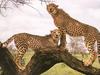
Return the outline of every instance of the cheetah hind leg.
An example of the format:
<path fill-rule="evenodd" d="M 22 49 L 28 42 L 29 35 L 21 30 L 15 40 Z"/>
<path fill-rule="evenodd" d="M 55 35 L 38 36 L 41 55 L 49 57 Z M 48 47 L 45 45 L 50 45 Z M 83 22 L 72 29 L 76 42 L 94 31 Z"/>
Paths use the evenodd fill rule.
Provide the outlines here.
<path fill-rule="evenodd" d="M 94 45 L 90 45 L 86 48 L 88 48 L 89 52 L 88 56 L 86 60 L 83 60 L 84 64 L 84 66 L 88 66 L 92 65 L 95 60 L 97 56 L 97 54 L 95 50 L 94 49 Z"/>
<path fill-rule="evenodd" d="M 27 50 L 20 51 L 20 49 L 17 55 L 16 54 L 15 61 L 16 63 L 19 68 L 19 69 L 24 70 L 25 68 L 25 66 L 23 65 L 26 65 L 22 62 L 25 62 L 24 59 L 22 59 L 26 51 Z"/>

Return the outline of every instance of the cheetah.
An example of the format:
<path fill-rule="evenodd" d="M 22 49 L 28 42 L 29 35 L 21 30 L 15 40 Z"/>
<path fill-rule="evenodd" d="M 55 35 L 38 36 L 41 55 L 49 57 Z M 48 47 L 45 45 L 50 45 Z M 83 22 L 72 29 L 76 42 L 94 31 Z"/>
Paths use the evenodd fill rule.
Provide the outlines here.
<path fill-rule="evenodd" d="M 17 53 L 15 58 L 15 62 L 20 69 L 22 69 L 23 65 L 19 62 L 23 59 L 22 58 L 26 52 L 29 48 L 35 51 L 36 53 L 35 49 L 36 50 L 49 47 L 57 47 L 58 45 L 58 44 L 60 37 L 60 33 L 59 29 L 56 29 L 52 31 L 51 32 L 49 35 L 42 36 L 29 34 L 30 33 L 20 33 L 16 34 L 11 37 L 6 41 L 3 43 L 3 47 L 9 48 L 9 44 L 12 42 L 14 42 L 15 46 L 17 50 Z"/>
<path fill-rule="evenodd" d="M 92 65 L 95 60 L 98 54 L 99 61 L 100 63 L 100 34 L 98 30 L 94 27 L 87 24 L 85 24 L 76 20 L 73 18 L 67 13 L 62 9 L 58 8 L 58 5 L 54 4 L 55 3 L 51 3 L 47 5 L 47 10 L 48 12 L 52 17 L 54 21 L 55 26 L 61 31 L 59 32 L 62 32 L 60 44 L 64 47 L 65 47 L 65 42 L 66 40 L 65 35 L 67 34 L 74 37 L 83 36 L 85 40 L 84 39 L 85 43 L 85 44 L 89 52 L 89 58 L 85 61 L 83 61 L 84 66 L 88 66 Z M 94 49 L 94 45 L 97 40 L 98 51 L 97 53 Z"/>

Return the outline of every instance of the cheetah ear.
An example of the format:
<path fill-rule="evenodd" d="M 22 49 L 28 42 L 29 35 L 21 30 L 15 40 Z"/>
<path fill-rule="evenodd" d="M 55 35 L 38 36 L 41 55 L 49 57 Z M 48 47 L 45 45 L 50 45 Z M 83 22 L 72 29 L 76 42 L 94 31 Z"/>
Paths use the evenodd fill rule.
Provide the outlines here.
<path fill-rule="evenodd" d="M 55 6 L 58 7 L 58 5 Z"/>
<path fill-rule="evenodd" d="M 52 33 L 54 31 L 49 31 Z"/>

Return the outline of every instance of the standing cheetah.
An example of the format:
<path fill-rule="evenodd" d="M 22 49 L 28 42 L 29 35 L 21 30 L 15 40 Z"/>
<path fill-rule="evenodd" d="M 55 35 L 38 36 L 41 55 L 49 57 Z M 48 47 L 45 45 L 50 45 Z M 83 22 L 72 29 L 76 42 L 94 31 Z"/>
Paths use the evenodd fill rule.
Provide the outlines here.
<path fill-rule="evenodd" d="M 97 56 L 97 53 L 94 49 L 94 44 L 97 40 L 98 48 L 99 60 L 100 62 L 100 35 L 99 31 L 95 28 L 91 26 L 80 22 L 74 19 L 68 14 L 64 11 L 61 9 L 57 7 L 59 6 L 53 3 L 47 5 L 47 10 L 52 17 L 54 21 L 56 27 L 58 27 L 62 33 L 61 39 L 62 37 L 61 42 L 62 43 L 60 44 L 65 45 L 65 42 L 63 42 L 67 39 L 65 39 L 65 35 L 66 33 L 70 35 L 71 36 L 75 37 L 80 36 L 84 36 L 85 40 L 85 44 L 88 49 L 89 53 L 90 53 L 89 56 L 89 60 L 88 58 L 85 62 L 84 60 L 84 65 L 87 66 L 92 65 L 92 64 L 95 60 Z"/>

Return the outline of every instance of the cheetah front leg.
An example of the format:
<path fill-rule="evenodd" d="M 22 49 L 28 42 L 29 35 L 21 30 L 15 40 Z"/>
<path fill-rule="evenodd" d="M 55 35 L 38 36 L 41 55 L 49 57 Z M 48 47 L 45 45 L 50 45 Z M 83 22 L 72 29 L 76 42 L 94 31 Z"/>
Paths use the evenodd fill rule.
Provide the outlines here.
<path fill-rule="evenodd" d="M 97 56 L 97 54 L 95 50 L 94 49 L 94 41 L 88 41 L 90 40 L 86 41 L 86 47 L 87 47 L 89 52 L 88 57 L 85 61 L 83 59 L 84 65 L 84 66 L 88 66 L 92 65 L 95 60 Z"/>
<path fill-rule="evenodd" d="M 58 46 L 62 49 L 65 49 L 66 47 L 66 32 L 64 30 L 60 30 L 61 37 L 60 40 L 60 46 Z"/>

